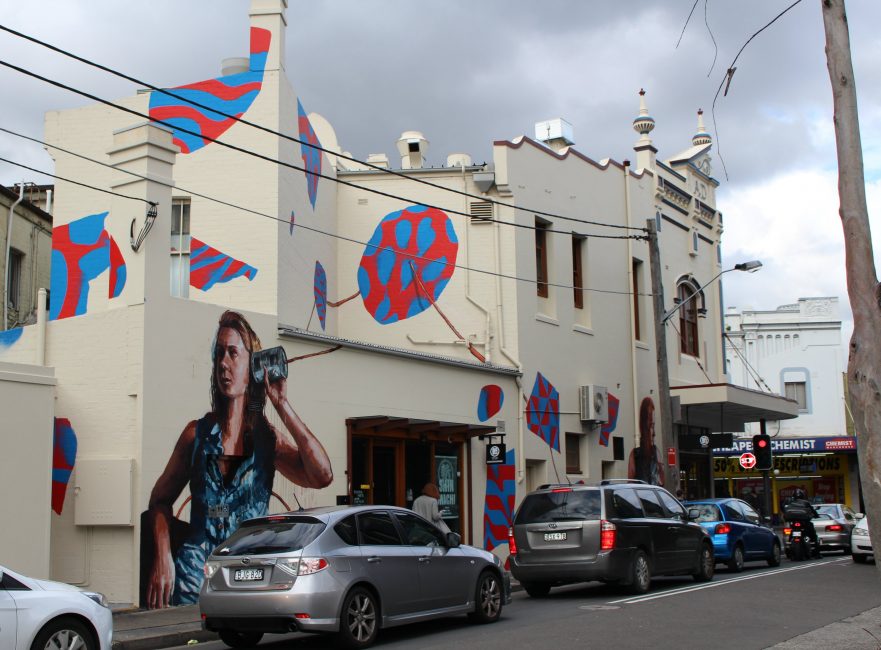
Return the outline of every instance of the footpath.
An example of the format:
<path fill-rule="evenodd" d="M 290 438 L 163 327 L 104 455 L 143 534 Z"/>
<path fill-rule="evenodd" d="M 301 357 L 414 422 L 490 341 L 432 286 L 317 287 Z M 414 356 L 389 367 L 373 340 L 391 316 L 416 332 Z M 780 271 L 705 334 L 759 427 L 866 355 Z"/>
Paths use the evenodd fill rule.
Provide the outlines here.
<path fill-rule="evenodd" d="M 154 650 L 186 645 L 192 641 L 204 642 L 217 639 L 216 633 L 202 631 L 198 606 L 194 605 L 158 610 L 143 610 L 121 609 L 114 612 L 114 638 L 112 650 Z M 849 650 L 881 650 L 881 606 L 828 625 L 773 646 L 773 650 L 825 650 L 845 648 Z"/>

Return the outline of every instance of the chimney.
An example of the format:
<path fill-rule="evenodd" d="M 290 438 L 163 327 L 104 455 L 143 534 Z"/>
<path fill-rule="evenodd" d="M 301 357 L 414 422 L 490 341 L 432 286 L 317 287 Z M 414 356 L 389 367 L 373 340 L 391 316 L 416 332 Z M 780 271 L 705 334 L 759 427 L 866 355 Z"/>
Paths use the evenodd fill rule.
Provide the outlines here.
<path fill-rule="evenodd" d="M 535 135 L 536 139 L 558 153 L 563 149 L 575 144 L 574 137 L 574 131 L 572 125 L 562 118 L 555 118 L 548 120 L 535 123 Z"/>
<path fill-rule="evenodd" d="M 429 147 L 429 143 L 421 132 L 415 131 L 405 131 L 401 135 L 397 142 L 397 147 L 401 157 L 401 169 L 423 169 L 425 156 Z"/>

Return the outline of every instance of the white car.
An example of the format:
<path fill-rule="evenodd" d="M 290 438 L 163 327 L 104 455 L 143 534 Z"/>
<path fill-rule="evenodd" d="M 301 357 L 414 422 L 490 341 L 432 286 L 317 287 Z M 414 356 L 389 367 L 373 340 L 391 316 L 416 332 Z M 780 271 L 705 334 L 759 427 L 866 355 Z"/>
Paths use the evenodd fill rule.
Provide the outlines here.
<path fill-rule="evenodd" d="M 861 517 L 852 532 L 851 539 L 851 552 L 854 562 L 861 563 L 865 563 L 870 556 L 874 557 L 872 543 L 869 534 L 867 519 L 866 517 Z"/>
<path fill-rule="evenodd" d="M 113 630 L 112 614 L 104 596 L 99 593 L 84 591 L 67 584 L 25 577 L 0 565 L 0 647 L 4 650 L 110 650 Z"/>

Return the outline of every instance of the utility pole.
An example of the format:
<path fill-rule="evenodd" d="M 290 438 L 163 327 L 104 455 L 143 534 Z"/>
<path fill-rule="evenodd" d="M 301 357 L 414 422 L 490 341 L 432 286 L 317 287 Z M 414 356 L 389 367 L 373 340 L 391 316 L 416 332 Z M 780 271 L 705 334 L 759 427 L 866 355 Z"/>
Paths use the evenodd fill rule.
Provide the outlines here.
<path fill-rule="evenodd" d="M 848 388 L 857 438 L 860 475 L 866 512 L 881 513 L 881 410 L 877 406 L 878 387 L 881 383 L 881 309 L 879 287 L 874 261 L 865 190 L 865 183 L 855 84 L 844 0 L 821 0 L 826 40 L 826 55 L 833 97 L 835 131 L 839 172 L 838 187 L 840 204 L 839 213 L 844 233 L 845 252 L 848 293 L 854 320 L 854 328 L 850 343 L 848 370 Z M 870 536 L 881 541 L 881 518 L 869 517 Z M 881 572 L 881 563 L 875 565 Z"/>
<path fill-rule="evenodd" d="M 663 289 L 661 275 L 660 251 L 655 219 L 648 218 L 647 224 L 653 309 L 658 382 L 657 422 L 661 425 L 657 444 L 666 460 L 668 449 L 677 447 L 674 441 L 671 407 L 666 334 L 666 326 L 663 320 L 665 312 Z M 674 464 L 664 462 L 665 472 L 665 487 L 674 494 L 679 484 L 679 459 L 677 450 Z"/>

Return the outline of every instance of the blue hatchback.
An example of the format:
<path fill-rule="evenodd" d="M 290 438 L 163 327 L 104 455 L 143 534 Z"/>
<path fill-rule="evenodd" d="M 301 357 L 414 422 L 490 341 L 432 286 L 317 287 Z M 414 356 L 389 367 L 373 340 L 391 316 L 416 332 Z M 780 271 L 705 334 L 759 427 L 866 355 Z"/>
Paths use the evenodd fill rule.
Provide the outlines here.
<path fill-rule="evenodd" d="M 759 515 L 750 505 L 741 500 L 733 498 L 719 498 L 684 502 L 685 508 L 698 510 L 699 516 L 696 520 L 710 535 L 713 541 L 715 557 L 718 562 L 725 562 L 732 571 L 741 572 L 746 561 L 763 560 L 773 567 L 778 566 L 781 560 L 781 544 L 775 532 L 763 524 Z"/>

